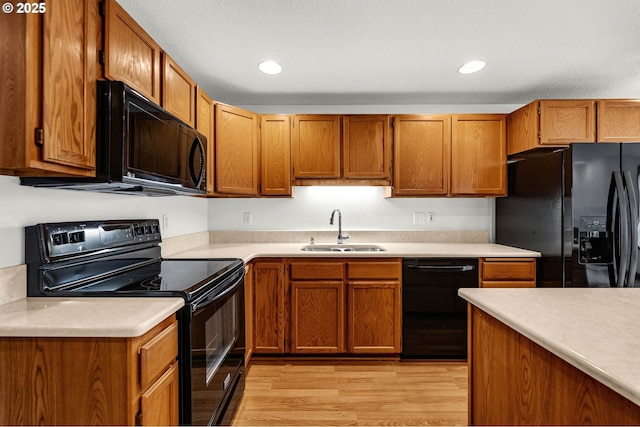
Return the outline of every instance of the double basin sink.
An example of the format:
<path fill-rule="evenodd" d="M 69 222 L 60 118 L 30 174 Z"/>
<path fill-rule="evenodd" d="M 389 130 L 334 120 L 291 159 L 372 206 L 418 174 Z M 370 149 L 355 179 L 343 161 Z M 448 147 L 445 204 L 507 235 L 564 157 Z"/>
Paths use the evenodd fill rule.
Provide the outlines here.
<path fill-rule="evenodd" d="M 310 252 L 381 252 L 386 251 L 386 248 L 377 245 L 367 244 L 310 244 L 302 247 L 300 250 Z"/>

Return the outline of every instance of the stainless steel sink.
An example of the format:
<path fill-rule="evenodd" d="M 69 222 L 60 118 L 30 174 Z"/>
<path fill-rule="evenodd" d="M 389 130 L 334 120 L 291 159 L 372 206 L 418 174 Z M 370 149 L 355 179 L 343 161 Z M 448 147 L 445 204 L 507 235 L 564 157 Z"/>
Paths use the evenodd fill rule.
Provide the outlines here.
<path fill-rule="evenodd" d="M 377 245 L 365 244 L 310 244 L 302 247 L 301 250 L 303 251 L 316 252 L 379 252 L 386 251 L 386 248 Z"/>

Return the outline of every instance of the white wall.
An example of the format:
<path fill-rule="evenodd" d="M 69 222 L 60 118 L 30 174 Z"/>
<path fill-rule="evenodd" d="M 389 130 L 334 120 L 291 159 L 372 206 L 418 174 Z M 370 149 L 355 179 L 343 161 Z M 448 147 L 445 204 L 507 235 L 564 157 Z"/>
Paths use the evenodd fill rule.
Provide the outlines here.
<path fill-rule="evenodd" d="M 488 230 L 492 236 L 494 199 L 486 198 L 383 198 L 383 187 L 294 187 L 294 198 L 288 199 L 265 198 L 261 199 L 209 199 L 209 207 L 208 226 L 210 230 L 312 230 L 317 231 L 337 229 L 337 225 L 329 226 L 329 218 L 333 209 L 338 208 L 342 211 L 343 230 Z M 413 224 L 413 212 L 435 212 L 435 220 L 432 224 L 418 225 Z M 251 213 L 253 223 L 249 224 L 244 223 L 244 213 Z"/>
<path fill-rule="evenodd" d="M 163 214 L 169 214 L 169 227 L 161 231 L 164 238 L 205 231 L 207 230 L 207 200 L 203 198 L 179 196 L 161 197 L 145 197 L 94 193 L 64 190 L 32 188 L 19 185 L 19 179 L 14 177 L 0 176 L 0 268 L 24 263 L 24 227 L 42 222 L 95 220 L 128 218 L 132 219 L 161 218 Z"/>

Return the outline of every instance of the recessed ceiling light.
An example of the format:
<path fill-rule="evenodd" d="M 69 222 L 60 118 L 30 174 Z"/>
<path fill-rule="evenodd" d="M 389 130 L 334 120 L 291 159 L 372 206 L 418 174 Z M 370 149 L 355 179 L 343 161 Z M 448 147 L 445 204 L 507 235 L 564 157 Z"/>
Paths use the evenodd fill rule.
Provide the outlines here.
<path fill-rule="evenodd" d="M 484 68 L 486 64 L 484 61 L 478 60 L 475 60 L 468 62 L 461 66 L 458 70 L 459 73 L 464 74 L 469 74 L 477 72 Z"/>
<path fill-rule="evenodd" d="M 274 61 L 269 60 L 261 62 L 258 66 L 258 67 L 263 73 L 272 75 L 279 74 L 282 70 L 282 66 L 276 62 Z"/>

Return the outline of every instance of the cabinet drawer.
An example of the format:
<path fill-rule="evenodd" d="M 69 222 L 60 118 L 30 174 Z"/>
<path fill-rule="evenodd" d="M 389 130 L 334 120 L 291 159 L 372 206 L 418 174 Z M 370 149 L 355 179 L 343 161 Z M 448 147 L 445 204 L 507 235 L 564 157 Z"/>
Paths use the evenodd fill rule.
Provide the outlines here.
<path fill-rule="evenodd" d="M 536 288 L 536 281 L 482 281 L 480 287 L 485 288 Z"/>
<path fill-rule="evenodd" d="M 174 322 L 155 337 L 140 347 L 139 353 L 140 357 L 140 376 L 141 386 L 143 390 L 152 382 L 160 376 L 176 359 L 178 352 L 178 323 Z"/>
<path fill-rule="evenodd" d="M 402 265 L 400 261 L 396 262 L 347 262 L 347 277 L 349 280 L 362 279 L 368 280 L 373 279 L 400 279 L 402 270 Z"/>
<path fill-rule="evenodd" d="M 344 266 L 343 262 L 293 262 L 290 266 L 290 271 L 291 279 L 303 280 L 314 279 L 328 279 L 343 280 L 344 274 Z"/>
<path fill-rule="evenodd" d="M 525 280 L 535 280 L 536 264 L 534 259 L 519 259 L 515 260 L 501 259 L 499 260 L 486 260 L 483 262 L 482 275 L 482 279 L 486 281 L 497 280 L 509 280 L 514 281 Z"/>

